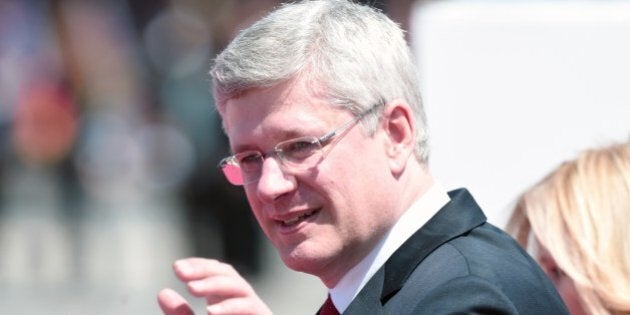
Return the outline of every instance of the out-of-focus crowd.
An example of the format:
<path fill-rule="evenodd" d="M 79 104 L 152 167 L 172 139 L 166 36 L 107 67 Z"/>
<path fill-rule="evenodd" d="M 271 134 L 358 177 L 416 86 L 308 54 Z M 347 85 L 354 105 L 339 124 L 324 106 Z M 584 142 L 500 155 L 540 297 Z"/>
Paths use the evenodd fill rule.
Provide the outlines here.
<path fill-rule="evenodd" d="M 92 314 L 148 313 L 140 307 L 135 313 L 128 308 L 136 303 L 152 310 L 156 307 L 152 299 L 134 302 L 136 290 L 152 296 L 168 275 L 173 258 L 185 255 L 213 256 L 231 260 L 253 274 L 259 270 L 259 236 L 242 196 L 223 183 L 216 167 L 216 160 L 227 152 L 226 143 L 213 108 L 207 73 L 214 53 L 243 24 L 275 5 L 275 1 L 32 1 L 9 0 L 0 2 L 0 289 L 0 314 L 26 313 L 43 307 L 55 314 Z"/>
<path fill-rule="evenodd" d="M 237 1 L 155 1 L 5 0 L 0 3 L 0 292 L 0 314 L 30 313 L 43 308 L 54 314 L 143 314 L 157 309 L 153 299 L 156 289 L 171 280 L 170 265 L 175 258 L 193 255 L 226 259 L 254 277 L 261 269 L 260 233 L 239 190 L 225 184 L 215 163 L 229 151 L 212 103 L 208 72 L 213 57 L 237 32 L 279 3 L 273 0 Z M 393 14 L 405 16 L 412 1 L 398 1 L 404 5 L 391 6 Z"/>

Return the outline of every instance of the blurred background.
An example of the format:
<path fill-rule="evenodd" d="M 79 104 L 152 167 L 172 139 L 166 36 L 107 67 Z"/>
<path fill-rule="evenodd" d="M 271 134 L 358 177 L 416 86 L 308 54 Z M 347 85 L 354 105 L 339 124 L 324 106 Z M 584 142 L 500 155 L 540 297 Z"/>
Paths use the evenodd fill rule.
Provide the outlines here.
<path fill-rule="evenodd" d="M 159 1 L 1 0 L 0 13 L 0 314 L 160 314 L 154 295 L 166 286 L 185 292 L 172 273 L 171 264 L 176 259 L 189 256 L 213 257 L 232 263 L 250 281 L 277 314 L 313 314 L 325 297 L 325 290 L 316 278 L 291 272 L 282 265 L 254 222 L 240 188 L 228 186 L 215 165 L 229 150 L 213 105 L 208 73 L 213 58 L 237 32 L 279 4 L 276 0 L 185 0 Z M 432 168 L 448 189 L 466 185 L 475 194 L 492 222 L 502 225 L 516 194 L 564 159 L 589 146 L 627 139 L 630 131 L 630 76 L 630 5 L 622 1 L 503 1 L 364 1 L 383 10 L 404 28 L 421 65 L 424 96 L 432 134 Z M 202 315 L 203 301 L 196 301 L 195 308 Z"/>

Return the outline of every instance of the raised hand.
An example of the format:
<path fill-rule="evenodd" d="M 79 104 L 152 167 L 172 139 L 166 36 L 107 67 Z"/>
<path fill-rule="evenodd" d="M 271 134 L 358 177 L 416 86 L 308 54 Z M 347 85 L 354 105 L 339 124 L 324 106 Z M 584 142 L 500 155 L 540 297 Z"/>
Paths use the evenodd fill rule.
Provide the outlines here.
<path fill-rule="evenodd" d="M 188 290 L 193 296 L 205 298 L 207 305 L 207 313 L 212 315 L 225 314 L 255 314 L 265 315 L 272 314 L 268 307 L 257 295 L 249 283 L 230 265 L 213 259 L 192 258 L 175 261 L 173 266 L 176 276 L 187 285 Z M 188 302 L 180 295 L 171 289 L 162 289 L 158 295 L 158 302 L 165 315 L 194 315 Z"/>

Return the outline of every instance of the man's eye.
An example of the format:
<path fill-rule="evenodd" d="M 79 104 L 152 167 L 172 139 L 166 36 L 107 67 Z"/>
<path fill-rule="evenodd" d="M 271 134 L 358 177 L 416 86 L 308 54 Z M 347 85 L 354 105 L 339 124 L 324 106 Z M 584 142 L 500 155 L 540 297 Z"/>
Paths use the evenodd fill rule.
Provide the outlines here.
<path fill-rule="evenodd" d="M 261 158 L 261 154 L 259 153 L 249 153 L 238 157 L 238 163 L 240 167 L 245 169 L 253 167 L 260 163 Z"/>
<path fill-rule="evenodd" d="M 299 141 L 297 142 L 291 143 L 284 149 L 291 152 L 298 152 L 312 149 L 315 145 L 311 142 L 303 141 Z"/>
<path fill-rule="evenodd" d="M 308 140 L 301 140 L 287 143 L 282 147 L 282 151 L 285 156 L 295 159 L 305 158 L 311 155 L 315 151 L 317 150 L 318 146 L 316 141 L 310 139 Z"/>

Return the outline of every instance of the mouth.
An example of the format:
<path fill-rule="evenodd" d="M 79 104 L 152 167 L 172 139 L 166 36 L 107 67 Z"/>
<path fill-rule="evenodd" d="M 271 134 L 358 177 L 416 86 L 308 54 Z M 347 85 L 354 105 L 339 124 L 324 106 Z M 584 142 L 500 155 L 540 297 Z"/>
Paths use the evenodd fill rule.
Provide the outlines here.
<path fill-rule="evenodd" d="M 317 209 L 310 211 L 284 220 L 278 220 L 278 221 L 282 227 L 291 227 L 296 226 L 302 222 L 306 221 L 315 216 L 319 211 L 319 209 Z"/>

